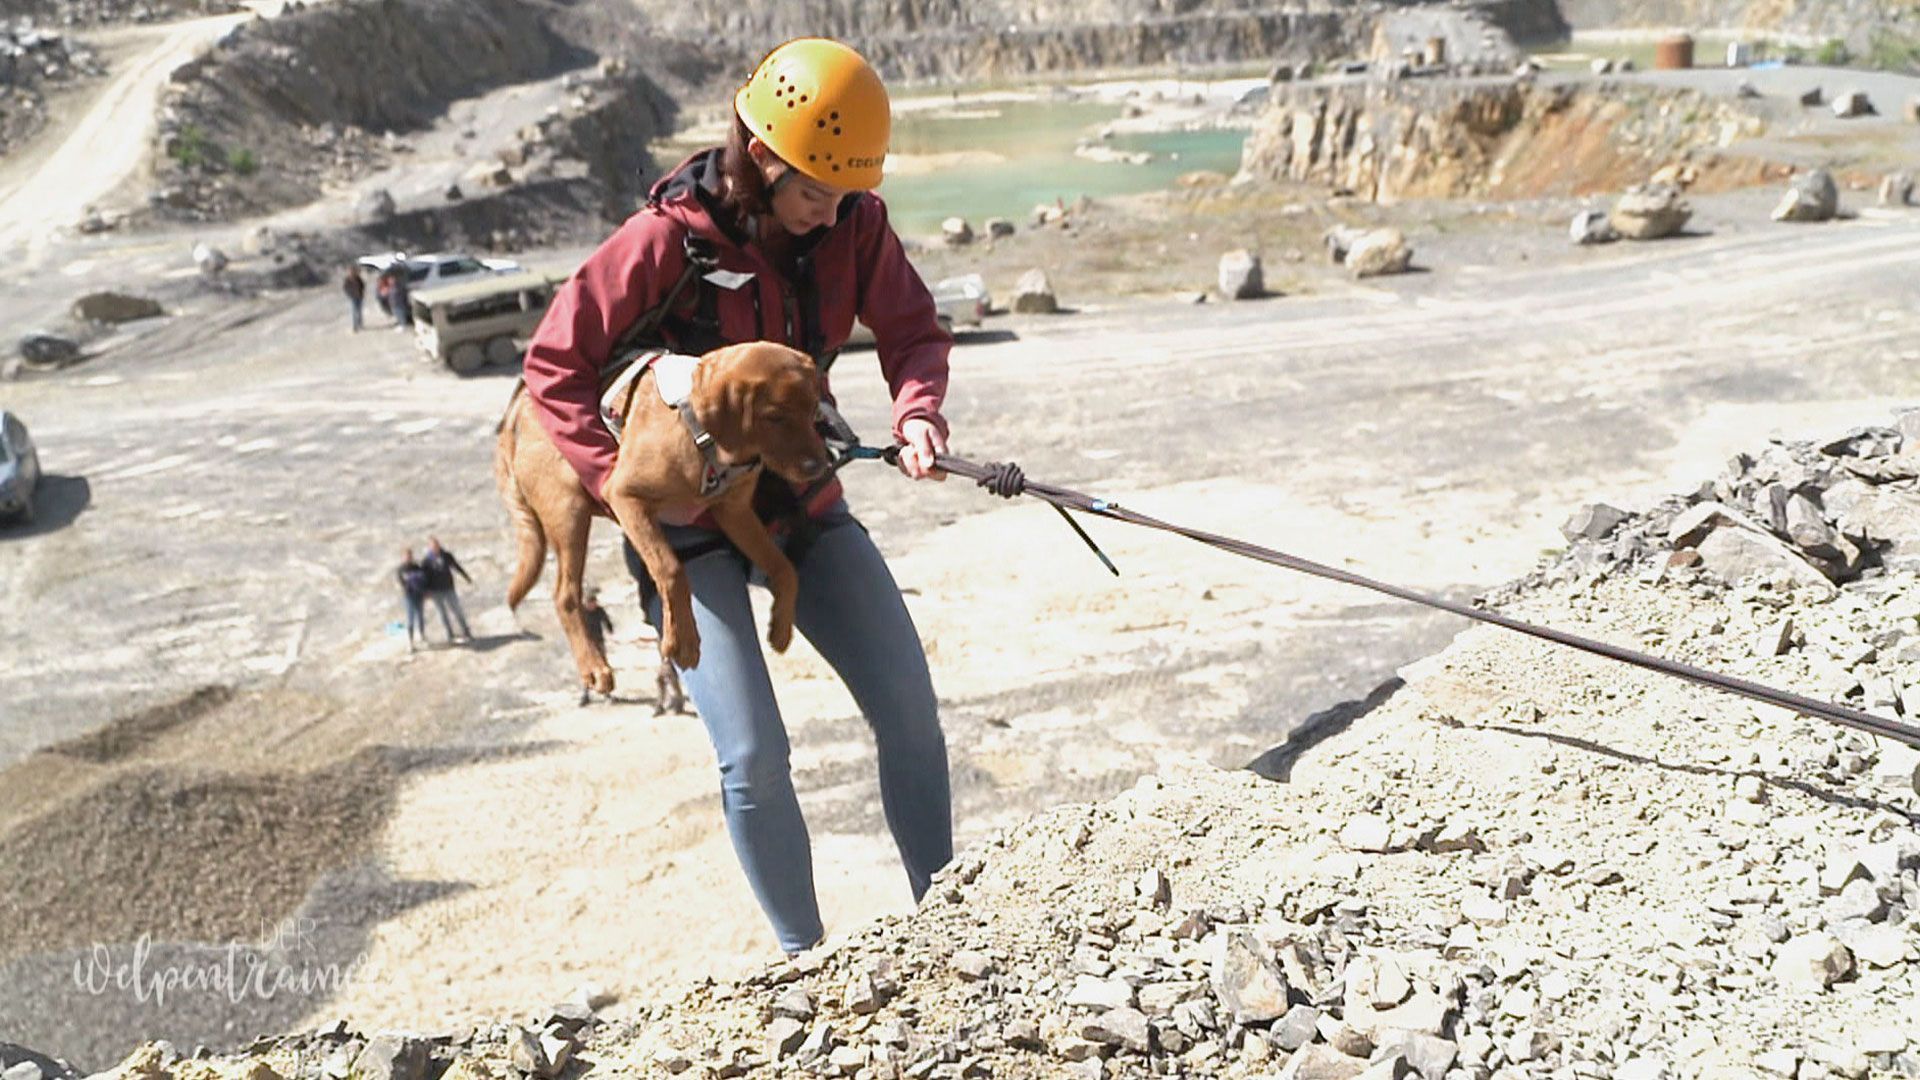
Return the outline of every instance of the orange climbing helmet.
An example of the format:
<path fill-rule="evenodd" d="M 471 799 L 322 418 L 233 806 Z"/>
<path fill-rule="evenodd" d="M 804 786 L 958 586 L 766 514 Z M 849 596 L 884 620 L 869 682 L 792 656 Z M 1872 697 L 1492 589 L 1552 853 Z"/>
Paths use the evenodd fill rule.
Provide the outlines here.
<path fill-rule="evenodd" d="M 751 132 L 787 163 L 813 179 L 837 188 L 871 190 L 880 184 L 890 136 L 891 121 L 889 99 L 879 75 L 859 53 L 838 41 L 818 38 L 801 38 L 785 43 L 767 55 L 735 96 L 735 111 Z"/>

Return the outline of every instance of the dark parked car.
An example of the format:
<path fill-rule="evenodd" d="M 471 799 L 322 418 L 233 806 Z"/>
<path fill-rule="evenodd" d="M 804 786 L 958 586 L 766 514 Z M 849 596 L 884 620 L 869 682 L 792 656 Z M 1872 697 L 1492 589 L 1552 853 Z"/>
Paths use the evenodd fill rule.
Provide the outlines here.
<path fill-rule="evenodd" d="M 24 424 L 12 412 L 0 411 L 0 520 L 32 521 L 34 513 L 34 497 L 41 475 L 37 452 Z"/>

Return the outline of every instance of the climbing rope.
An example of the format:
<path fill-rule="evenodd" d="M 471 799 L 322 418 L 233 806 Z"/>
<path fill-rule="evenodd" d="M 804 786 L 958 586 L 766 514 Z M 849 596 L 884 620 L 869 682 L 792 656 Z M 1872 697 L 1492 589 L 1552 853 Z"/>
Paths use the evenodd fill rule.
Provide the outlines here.
<path fill-rule="evenodd" d="M 1052 505 L 1115 576 L 1119 571 L 1067 511 L 1071 510 L 1181 536 L 1246 558 L 1365 589 L 1737 695 L 1920 748 L 1920 727 L 1696 666 L 1659 657 L 1557 629 L 1532 624 L 1492 611 L 1398 586 L 1237 539 L 1169 523 L 1080 492 L 1027 479 L 1015 463 L 978 464 L 952 455 L 936 455 L 935 465 L 943 471 L 972 480 L 992 494 L 1009 499 L 1026 494 Z M 859 457 L 897 462 L 899 446 L 884 450 L 861 446 Z"/>

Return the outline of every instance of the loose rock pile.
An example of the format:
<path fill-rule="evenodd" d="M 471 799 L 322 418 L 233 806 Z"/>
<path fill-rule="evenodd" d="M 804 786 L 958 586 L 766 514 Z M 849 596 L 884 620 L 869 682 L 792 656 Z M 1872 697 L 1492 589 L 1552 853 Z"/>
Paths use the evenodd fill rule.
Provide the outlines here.
<path fill-rule="evenodd" d="M 45 124 L 43 89 L 47 84 L 58 84 L 101 74 L 104 69 L 93 52 L 70 41 L 64 34 L 38 26 L 27 20 L 12 22 L 0 21 L 0 155 Z"/>
<path fill-rule="evenodd" d="M 1737 455 L 1720 477 L 1687 495 L 1671 498 L 1643 514 L 1633 515 L 1602 505 L 1583 508 L 1563 528 L 1572 545 L 1565 558 L 1518 585 L 1522 588 L 1606 573 L 1660 574 L 1699 566 L 1731 584 L 1756 583 L 1832 596 L 1837 584 L 1920 569 L 1920 414 L 1909 411 L 1892 427 L 1864 427 L 1823 443 L 1777 442 L 1755 455 Z"/>

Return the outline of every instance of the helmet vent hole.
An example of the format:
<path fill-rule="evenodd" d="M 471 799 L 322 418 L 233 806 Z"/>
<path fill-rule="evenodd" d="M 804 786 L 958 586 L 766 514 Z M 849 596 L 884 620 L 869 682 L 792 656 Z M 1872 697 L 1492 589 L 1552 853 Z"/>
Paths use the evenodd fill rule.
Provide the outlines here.
<path fill-rule="evenodd" d="M 824 129 L 827 125 L 826 120 L 817 120 L 816 123 L 817 128 Z"/>
<path fill-rule="evenodd" d="M 840 114 L 836 111 L 830 112 L 830 119 L 836 121 L 840 120 Z"/>
<path fill-rule="evenodd" d="M 842 129 L 837 126 L 833 128 L 833 135 L 838 136 L 842 134 Z"/>

